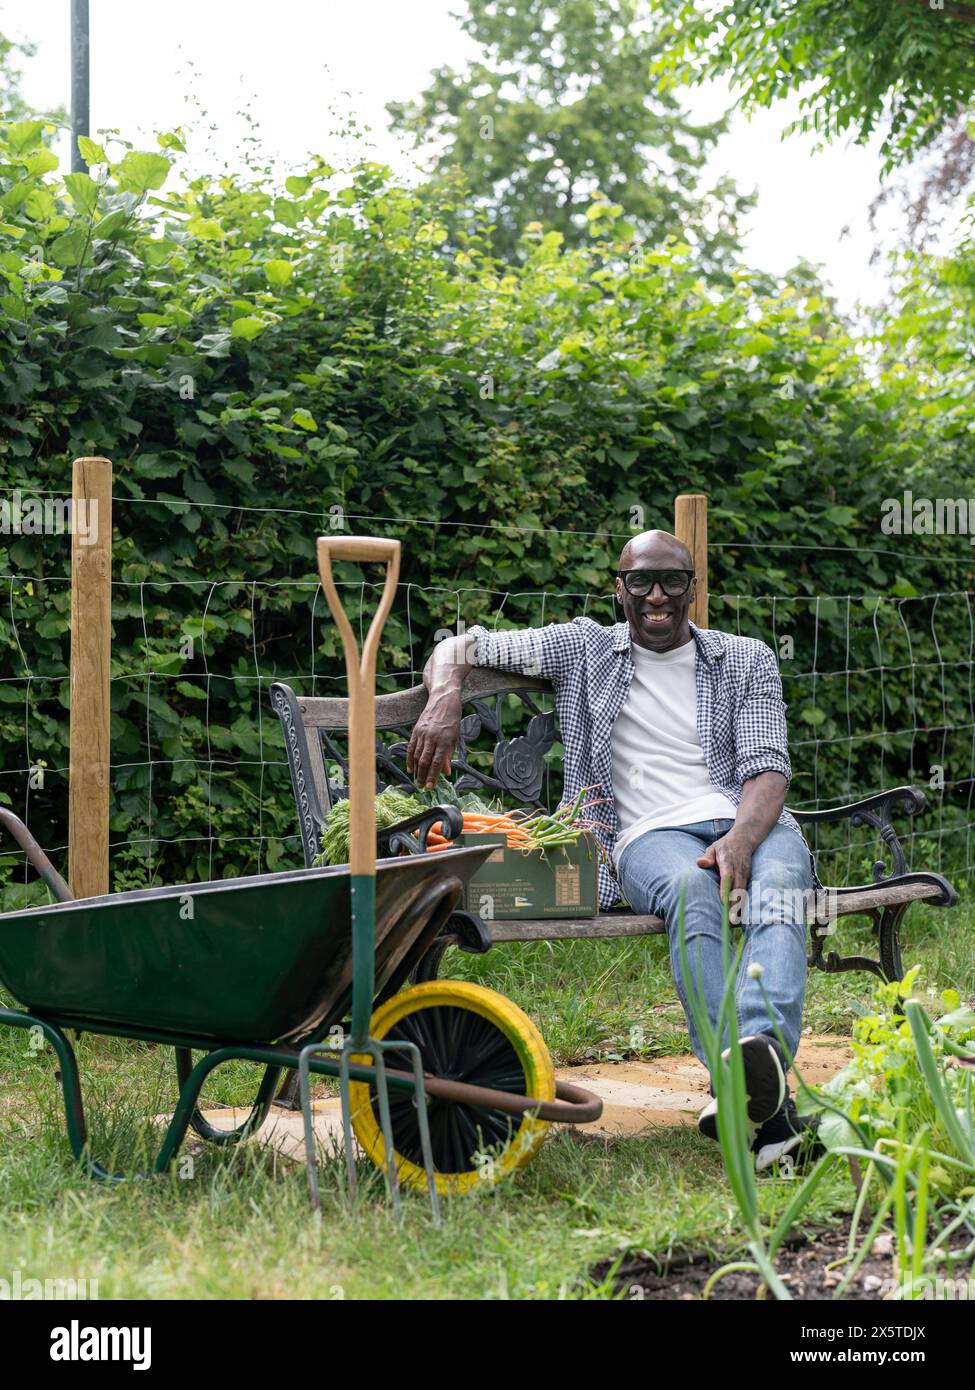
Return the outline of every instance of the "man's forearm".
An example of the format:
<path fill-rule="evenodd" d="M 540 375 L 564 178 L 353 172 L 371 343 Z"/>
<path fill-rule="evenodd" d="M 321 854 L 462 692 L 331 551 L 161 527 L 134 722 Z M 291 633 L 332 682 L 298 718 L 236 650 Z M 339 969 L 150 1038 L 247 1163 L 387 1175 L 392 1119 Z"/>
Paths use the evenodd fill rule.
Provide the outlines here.
<path fill-rule="evenodd" d="M 788 783 L 783 775 L 774 771 L 768 771 L 748 780 L 743 784 L 742 795 L 737 814 L 733 833 L 744 841 L 752 852 L 762 843 L 778 820 L 784 807 Z"/>
<path fill-rule="evenodd" d="M 418 786 L 433 787 L 440 775 L 450 776 L 452 753 L 457 744 L 461 721 L 464 681 L 473 664 L 474 638 L 466 636 L 444 638 L 437 644 L 423 671 L 423 682 L 428 694 L 425 707 L 414 725 L 407 750 L 406 770 L 414 774 Z"/>
<path fill-rule="evenodd" d="M 467 675 L 474 663 L 474 638 L 465 635 L 445 638 L 436 644 L 423 670 L 423 682 L 428 692 L 429 702 L 446 697 L 460 698 Z"/>

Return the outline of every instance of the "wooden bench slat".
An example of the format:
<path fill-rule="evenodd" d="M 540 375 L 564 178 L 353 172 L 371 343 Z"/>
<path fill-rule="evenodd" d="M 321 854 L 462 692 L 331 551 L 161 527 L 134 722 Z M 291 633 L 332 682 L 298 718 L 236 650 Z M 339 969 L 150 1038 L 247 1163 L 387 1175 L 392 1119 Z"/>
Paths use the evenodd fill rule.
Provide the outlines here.
<path fill-rule="evenodd" d="M 665 929 L 661 918 L 651 915 L 607 912 L 592 918 L 504 920 L 493 920 L 485 922 L 494 943 L 521 941 L 575 939 L 607 939 L 662 934 Z M 941 890 L 936 884 L 914 883 L 902 885 L 867 887 L 850 892 L 840 892 L 831 898 L 836 917 L 845 917 L 893 904 L 939 897 Z M 816 920 L 816 901 L 811 904 L 807 920 Z"/>
<path fill-rule="evenodd" d="M 491 668 L 476 667 L 469 669 L 462 692 L 462 700 L 487 699 L 499 694 L 521 691 L 552 695 L 553 689 L 550 682 L 518 673 L 500 672 Z M 426 689 L 422 684 L 403 690 L 375 696 L 375 718 L 377 731 L 415 723 L 425 707 L 428 698 Z M 306 697 L 297 697 L 302 721 L 307 729 L 318 728 L 333 732 L 344 732 L 348 729 L 349 701 L 344 697 Z"/>
<path fill-rule="evenodd" d="M 515 941 L 628 937 L 663 933 L 665 924 L 656 916 L 618 913 L 604 913 L 591 918 L 512 920 L 508 921 L 491 920 L 484 922 L 494 942 Z"/>
<path fill-rule="evenodd" d="M 872 908 L 919 900 L 941 898 L 942 890 L 938 885 L 920 882 L 886 886 L 868 887 L 861 889 L 836 891 L 837 917 L 865 911 Z"/>

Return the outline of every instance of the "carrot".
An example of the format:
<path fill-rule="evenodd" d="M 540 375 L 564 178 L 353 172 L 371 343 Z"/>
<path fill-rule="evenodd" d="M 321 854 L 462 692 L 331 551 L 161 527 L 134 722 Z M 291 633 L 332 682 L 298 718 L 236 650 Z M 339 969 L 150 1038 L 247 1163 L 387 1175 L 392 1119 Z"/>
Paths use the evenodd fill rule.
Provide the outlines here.
<path fill-rule="evenodd" d="M 524 833 L 521 826 L 505 826 L 505 824 L 498 824 L 498 826 L 478 826 L 466 820 L 462 827 L 470 834 L 483 835 L 507 834 L 512 835 L 523 835 Z"/>
<path fill-rule="evenodd" d="M 525 835 L 522 827 L 500 821 L 494 826 L 480 826 L 465 820 L 463 827 L 469 834 L 484 835 Z"/>
<path fill-rule="evenodd" d="M 462 828 L 464 833 L 473 835 L 482 834 L 504 834 L 507 847 L 523 849 L 535 848 L 538 834 L 533 834 L 534 827 L 525 826 L 508 813 L 462 812 Z M 443 822 L 436 822 L 428 831 L 427 850 L 435 852 L 455 847 L 455 842 L 443 836 Z"/>
<path fill-rule="evenodd" d="M 485 819 L 469 819 L 465 814 L 463 822 L 465 829 L 477 829 L 485 831 L 496 830 L 512 830 L 518 828 L 513 821 L 503 818 L 489 820 Z"/>

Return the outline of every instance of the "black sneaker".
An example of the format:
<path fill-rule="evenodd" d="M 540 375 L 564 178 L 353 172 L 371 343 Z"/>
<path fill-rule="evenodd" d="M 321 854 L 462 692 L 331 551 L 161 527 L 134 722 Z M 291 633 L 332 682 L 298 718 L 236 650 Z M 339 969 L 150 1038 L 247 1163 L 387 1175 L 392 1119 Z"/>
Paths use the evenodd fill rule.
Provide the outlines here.
<path fill-rule="evenodd" d="M 788 1097 L 779 1112 L 761 1126 L 752 1145 L 757 1173 L 774 1168 L 778 1176 L 791 1177 L 805 1171 L 827 1152 L 817 1135 L 821 1116 L 798 1115 L 794 1099 Z"/>
<path fill-rule="evenodd" d="M 743 1060 L 748 1119 L 754 1125 L 762 1125 L 781 1110 L 788 1096 L 787 1067 L 785 1055 L 776 1038 L 766 1033 L 742 1038 L 739 1043 Z M 699 1131 L 710 1139 L 718 1139 L 716 1097 L 701 1112 L 698 1122 Z M 727 1061 L 730 1056 L 730 1048 L 722 1052 L 722 1060 Z"/>

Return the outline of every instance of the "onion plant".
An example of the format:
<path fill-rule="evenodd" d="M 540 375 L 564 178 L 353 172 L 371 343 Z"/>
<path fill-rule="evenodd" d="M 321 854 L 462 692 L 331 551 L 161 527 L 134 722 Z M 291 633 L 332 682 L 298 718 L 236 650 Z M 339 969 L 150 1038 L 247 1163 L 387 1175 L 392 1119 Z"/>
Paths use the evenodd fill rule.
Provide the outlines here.
<path fill-rule="evenodd" d="M 901 1050 L 913 1043 L 904 1065 L 916 1070 L 933 1112 L 929 1121 L 899 1108 L 895 1134 L 873 1134 L 868 1099 L 844 1106 L 826 1091 L 810 1088 L 793 1064 L 799 1097 L 811 1103 L 833 1127 L 826 1152 L 797 1184 L 792 1198 L 773 1226 L 765 1221 L 760 1210 L 734 995 L 744 942 L 732 949 L 727 896 L 723 903 L 722 936 L 724 987 L 717 1020 L 710 1018 L 697 976 L 690 969 L 682 892 L 678 925 L 679 959 L 685 995 L 704 1050 L 718 1107 L 718 1136 L 729 1183 L 742 1220 L 750 1258 L 727 1263 L 713 1273 L 703 1291 L 706 1298 L 724 1275 L 740 1270 L 754 1271 L 777 1299 L 792 1299 L 775 1266 L 776 1254 L 830 1170 L 844 1158 L 855 1175 L 862 1172 L 852 1216 L 845 1271 L 833 1294 L 837 1299 L 845 1294 L 885 1223 L 892 1224 L 901 1297 L 921 1297 L 931 1282 L 930 1270 L 936 1261 L 951 1262 L 947 1242 L 966 1230 L 975 1237 L 975 1068 L 966 1010 L 960 1009 L 933 1023 L 918 1001 L 907 999 L 915 976 L 880 987 L 880 995 L 897 1013 L 896 1033 Z M 856 1244 L 870 1189 L 879 1180 L 881 1193 L 864 1237 Z M 753 965 L 769 1016 L 770 1030 L 787 1050 L 760 978 L 761 966 Z M 971 1259 L 975 1252 L 975 1238 L 953 1258 Z M 960 1069 L 963 1079 L 952 1088 L 945 1072 Z M 963 1040 L 948 1036 L 953 1020 Z"/>
<path fill-rule="evenodd" d="M 684 990 L 707 1061 L 717 1105 L 719 1141 L 728 1178 L 745 1230 L 750 1260 L 728 1263 L 713 1273 L 703 1292 L 707 1298 L 718 1281 L 728 1273 L 747 1269 L 757 1273 L 777 1299 L 791 1300 L 791 1293 L 775 1271 L 775 1253 L 836 1161 L 835 1153 L 826 1153 L 799 1187 L 774 1226 L 767 1226 L 760 1211 L 752 1147 L 752 1126 L 748 1119 L 743 1064 L 740 1052 L 735 1001 L 735 989 L 743 942 L 732 952 L 727 893 L 723 898 L 722 935 L 724 986 L 717 1020 L 712 1024 L 700 983 L 700 971 L 691 975 L 685 927 L 685 895 L 682 889 L 679 907 L 678 948 Z M 727 1062 L 721 1057 L 726 1044 L 730 1049 Z"/>

